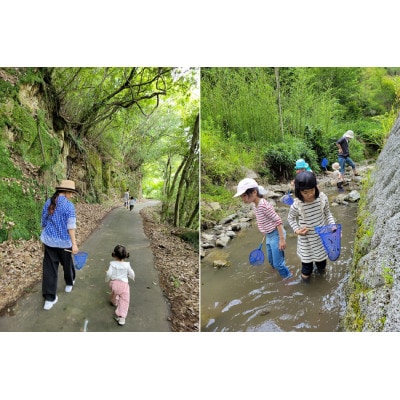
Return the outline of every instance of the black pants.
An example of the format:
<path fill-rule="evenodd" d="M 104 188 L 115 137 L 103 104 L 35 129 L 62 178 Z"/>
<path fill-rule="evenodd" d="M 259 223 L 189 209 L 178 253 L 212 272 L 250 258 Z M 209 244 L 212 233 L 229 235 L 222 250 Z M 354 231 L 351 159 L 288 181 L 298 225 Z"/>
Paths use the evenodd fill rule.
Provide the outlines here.
<path fill-rule="evenodd" d="M 75 279 L 75 270 L 72 258 L 72 253 L 68 252 L 63 248 L 54 248 L 45 245 L 43 264 L 42 294 L 45 300 L 50 301 L 54 301 L 56 296 L 58 280 L 58 269 L 60 262 L 63 267 L 64 274 L 64 278 L 66 285 L 72 286 Z"/>
<path fill-rule="evenodd" d="M 310 276 L 312 273 L 314 267 L 314 263 L 312 262 L 308 263 L 302 263 L 302 274 L 305 275 Z M 325 270 L 326 266 L 327 260 L 322 260 L 324 261 L 316 262 L 315 263 L 315 264 L 318 270 L 318 272 L 322 272 Z"/>

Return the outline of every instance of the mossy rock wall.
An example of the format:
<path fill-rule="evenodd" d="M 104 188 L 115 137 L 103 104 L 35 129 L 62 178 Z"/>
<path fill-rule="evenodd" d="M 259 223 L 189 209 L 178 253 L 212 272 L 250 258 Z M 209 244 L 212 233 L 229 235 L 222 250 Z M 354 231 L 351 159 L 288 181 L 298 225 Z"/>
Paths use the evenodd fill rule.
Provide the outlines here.
<path fill-rule="evenodd" d="M 397 119 L 384 148 L 378 157 L 375 168 L 365 186 L 360 205 L 358 219 L 358 229 L 354 249 L 354 261 L 346 290 L 347 296 L 347 306 L 345 315 L 342 321 L 343 331 L 367 331 L 371 332 L 386 331 L 400 331 L 400 242 L 399 238 L 400 222 L 400 119 Z"/>

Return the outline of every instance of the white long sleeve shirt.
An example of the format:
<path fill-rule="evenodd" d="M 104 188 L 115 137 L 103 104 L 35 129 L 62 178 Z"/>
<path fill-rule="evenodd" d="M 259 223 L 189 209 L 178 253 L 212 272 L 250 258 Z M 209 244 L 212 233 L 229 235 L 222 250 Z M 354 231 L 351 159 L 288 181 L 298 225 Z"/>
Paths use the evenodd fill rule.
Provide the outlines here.
<path fill-rule="evenodd" d="M 108 282 L 111 280 L 120 280 L 124 282 L 128 282 L 128 277 L 132 279 L 133 280 L 135 280 L 135 274 L 129 262 L 121 261 L 111 261 L 108 269 L 106 273 L 105 281 Z"/>

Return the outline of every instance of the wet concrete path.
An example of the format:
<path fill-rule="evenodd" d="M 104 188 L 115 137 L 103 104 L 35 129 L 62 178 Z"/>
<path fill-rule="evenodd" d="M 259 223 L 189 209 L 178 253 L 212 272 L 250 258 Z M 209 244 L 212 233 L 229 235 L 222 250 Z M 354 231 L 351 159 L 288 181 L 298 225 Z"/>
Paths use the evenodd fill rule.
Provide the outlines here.
<path fill-rule="evenodd" d="M 71 293 L 66 293 L 61 264 L 59 268 L 58 301 L 50 311 L 43 310 L 43 299 L 41 293 L 41 282 L 35 286 L 31 292 L 19 300 L 13 309 L 13 314 L 0 317 L 0 331 L 7 332 L 75 332 L 84 331 L 91 332 L 170 332 L 171 328 L 168 320 L 169 310 L 167 302 L 159 285 L 158 274 L 155 268 L 149 240 L 144 233 L 142 219 L 139 213 L 141 208 L 156 205 L 157 201 L 137 202 L 133 211 L 120 207 L 113 210 L 107 215 L 100 225 L 78 249 L 89 253 L 88 259 L 83 269 L 76 271 L 76 279 L 74 287 Z M 105 281 L 105 274 L 111 260 L 111 254 L 116 244 L 124 244 L 130 253 L 129 260 L 136 275 L 135 281 L 129 280 L 131 295 L 130 306 L 125 326 L 119 326 L 114 319 L 114 308 L 110 303 L 110 287 Z"/>

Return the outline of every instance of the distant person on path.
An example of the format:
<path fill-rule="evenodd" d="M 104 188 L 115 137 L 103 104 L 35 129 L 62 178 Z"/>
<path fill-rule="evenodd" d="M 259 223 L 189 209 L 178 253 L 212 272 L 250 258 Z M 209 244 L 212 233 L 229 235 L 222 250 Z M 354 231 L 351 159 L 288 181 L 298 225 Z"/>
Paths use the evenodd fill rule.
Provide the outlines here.
<path fill-rule="evenodd" d="M 136 200 L 133 196 L 130 198 L 129 207 L 130 211 L 132 211 L 136 202 Z"/>
<path fill-rule="evenodd" d="M 58 274 L 58 269 L 60 262 L 63 267 L 65 284 L 65 292 L 71 292 L 75 281 L 75 269 L 71 255 L 79 252 L 75 237 L 76 223 L 76 217 L 75 208 L 73 204 L 70 200 L 76 192 L 74 181 L 68 180 L 63 180 L 60 184 L 51 198 L 46 201 L 42 210 L 41 224 L 42 230 L 40 238 L 44 246 L 43 272 L 42 293 L 45 300 L 44 307 L 45 310 L 50 310 L 58 300 L 57 292 Z"/>
<path fill-rule="evenodd" d="M 112 254 L 114 261 L 111 261 L 108 269 L 106 273 L 105 281 L 109 283 L 111 290 L 111 303 L 116 307 L 115 314 L 115 319 L 119 325 L 124 325 L 128 313 L 130 301 L 130 290 L 128 281 L 128 277 L 135 281 L 135 274 L 129 262 L 125 261 L 125 259 L 129 258 L 129 253 L 127 253 L 125 246 L 117 245 Z"/>
<path fill-rule="evenodd" d="M 124 207 L 128 209 L 129 207 L 129 197 L 130 199 L 129 189 L 126 189 L 125 193 L 124 194 Z"/>
<path fill-rule="evenodd" d="M 353 171 L 354 177 L 359 175 L 357 172 L 356 167 L 353 161 L 350 157 L 349 148 L 349 141 L 354 138 L 354 132 L 351 130 L 347 130 L 344 134 L 336 143 L 338 150 L 338 159 L 343 180 L 344 180 L 345 164 L 350 165 Z"/>
<path fill-rule="evenodd" d="M 282 224 L 282 220 L 275 211 L 271 203 L 262 197 L 262 194 L 265 194 L 265 189 L 257 184 L 256 180 L 249 178 L 245 178 L 239 182 L 236 193 L 233 197 L 240 197 L 245 204 L 252 204 L 255 212 L 258 228 L 262 234 L 266 235 L 266 251 L 270 265 L 279 272 L 280 276 L 284 279 L 289 279 L 292 275 L 285 263 L 284 252 L 286 245 L 286 234 Z"/>
<path fill-rule="evenodd" d="M 315 175 L 310 172 L 306 171 L 297 175 L 295 179 L 295 194 L 296 198 L 289 211 L 288 218 L 288 222 L 294 232 L 298 237 L 297 248 L 297 252 L 302 264 L 301 276 L 304 281 L 309 281 L 314 268 L 314 262 L 319 273 L 324 273 L 328 257 L 319 236 L 315 231 L 315 226 L 322 226 L 335 223 L 334 219 L 330 211 L 328 198 L 324 193 L 319 191 Z"/>

